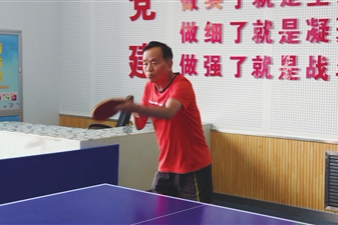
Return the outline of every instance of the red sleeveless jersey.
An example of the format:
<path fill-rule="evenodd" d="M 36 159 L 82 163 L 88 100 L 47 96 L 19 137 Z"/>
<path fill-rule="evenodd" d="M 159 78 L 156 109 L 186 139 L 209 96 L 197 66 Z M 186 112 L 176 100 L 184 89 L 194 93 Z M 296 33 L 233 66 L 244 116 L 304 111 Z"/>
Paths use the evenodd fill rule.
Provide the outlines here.
<path fill-rule="evenodd" d="M 199 110 L 197 106 L 195 94 L 191 83 L 187 78 L 180 74 L 176 74 L 170 85 L 162 91 L 157 91 L 155 84 L 148 82 L 146 83 L 144 93 L 141 104 L 151 107 L 164 107 L 168 98 L 173 98 L 179 101 L 183 105 L 172 118 L 168 119 L 152 118 L 153 123 L 158 144 L 160 149 L 160 153 L 158 158 L 159 164 L 158 170 L 162 172 L 185 173 L 196 171 L 211 164 L 211 156 L 210 151 L 206 142 L 202 126 L 201 118 Z"/>

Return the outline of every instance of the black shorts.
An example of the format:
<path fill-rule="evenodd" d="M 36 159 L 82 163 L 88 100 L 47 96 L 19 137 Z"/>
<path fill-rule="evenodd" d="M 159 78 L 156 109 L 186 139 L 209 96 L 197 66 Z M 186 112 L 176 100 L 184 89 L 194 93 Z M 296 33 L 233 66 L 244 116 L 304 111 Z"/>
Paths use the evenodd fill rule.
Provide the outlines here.
<path fill-rule="evenodd" d="M 213 203 L 213 191 L 212 180 L 211 165 L 190 173 L 183 174 L 171 173 L 157 172 L 153 181 L 152 187 L 152 191 L 160 194 L 192 200 L 208 203 Z"/>

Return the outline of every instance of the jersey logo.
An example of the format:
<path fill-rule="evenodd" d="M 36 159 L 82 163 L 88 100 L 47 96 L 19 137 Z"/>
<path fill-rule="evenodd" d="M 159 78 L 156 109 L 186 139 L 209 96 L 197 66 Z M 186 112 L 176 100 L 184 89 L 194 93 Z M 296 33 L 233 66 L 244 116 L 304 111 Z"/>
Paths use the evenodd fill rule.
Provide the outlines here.
<path fill-rule="evenodd" d="M 164 106 L 164 103 L 159 103 L 155 101 L 148 100 L 148 102 L 150 105 L 162 107 Z"/>

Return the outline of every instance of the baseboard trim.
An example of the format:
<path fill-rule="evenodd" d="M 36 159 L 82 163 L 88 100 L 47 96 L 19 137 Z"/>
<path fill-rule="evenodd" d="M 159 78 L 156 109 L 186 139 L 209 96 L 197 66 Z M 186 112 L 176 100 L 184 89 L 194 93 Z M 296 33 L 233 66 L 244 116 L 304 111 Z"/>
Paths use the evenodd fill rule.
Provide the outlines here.
<path fill-rule="evenodd" d="M 305 223 L 320 224 L 338 224 L 338 214 L 328 212 L 320 211 L 304 208 L 297 207 L 281 204 L 253 199 L 236 196 L 219 193 L 214 193 L 214 204 L 226 207 L 252 212 L 268 215 L 281 218 L 297 221 Z"/>

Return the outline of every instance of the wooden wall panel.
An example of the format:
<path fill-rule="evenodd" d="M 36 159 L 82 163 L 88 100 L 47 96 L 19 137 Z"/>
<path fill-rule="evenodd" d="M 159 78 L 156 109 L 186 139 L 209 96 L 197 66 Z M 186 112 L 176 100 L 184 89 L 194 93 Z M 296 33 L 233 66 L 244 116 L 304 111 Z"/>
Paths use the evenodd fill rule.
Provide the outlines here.
<path fill-rule="evenodd" d="M 275 138 L 223 133 L 211 131 L 211 150 L 213 158 L 213 168 L 214 190 L 215 192 L 284 204 L 324 211 L 325 165 L 325 153 L 327 150 L 334 151 L 338 150 L 337 144 L 331 144 Z"/>
<path fill-rule="evenodd" d="M 102 121 L 91 119 L 93 118 L 86 117 L 82 117 L 66 115 L 59 115 L 59 125 L 61 126 L 74 127 L 83 128 L 87 128 L 90 124 L 95 123 L 100 123 L 112 126 L 113 127 L 115 126 L 116 122 L 117 121 L 109 120 Z"/>

